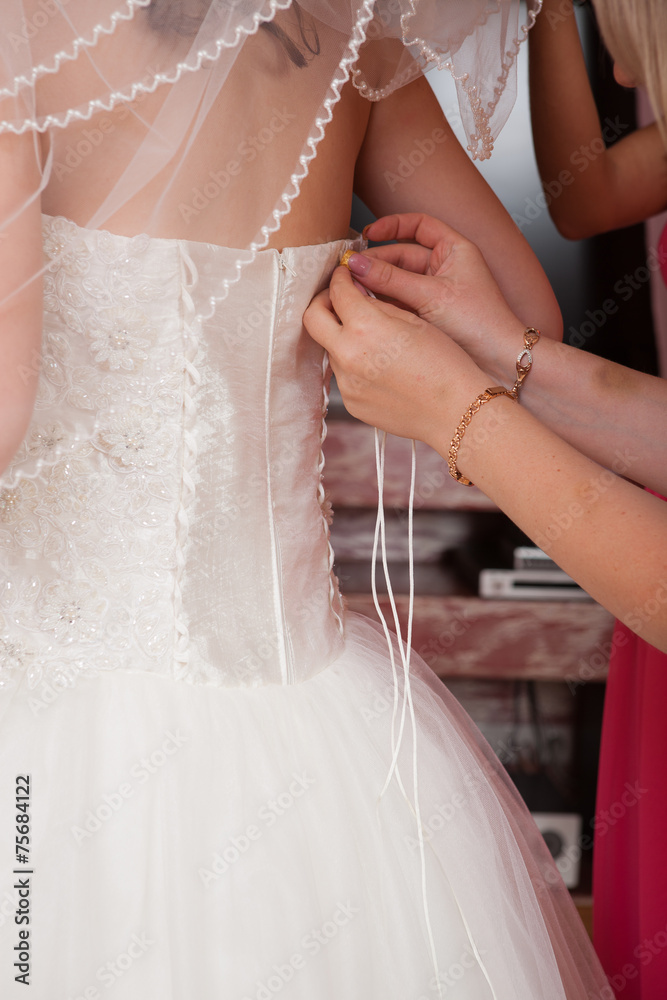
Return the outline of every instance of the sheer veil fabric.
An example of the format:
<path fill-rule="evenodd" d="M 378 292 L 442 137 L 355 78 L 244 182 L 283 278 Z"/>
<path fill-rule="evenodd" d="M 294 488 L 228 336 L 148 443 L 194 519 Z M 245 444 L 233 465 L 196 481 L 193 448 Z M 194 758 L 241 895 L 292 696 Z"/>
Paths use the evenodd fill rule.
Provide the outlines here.
<path fill-rule="evenodd" d="M 191 0 L 3 0 L 0 48 L 0 134 L 32 135 L 42 190 L 55 183 L 71 204 L 74 221 L 86 228 L 121 229 L 129 210 L 148 236 L 189 238 L 204 211 L 221 235 L 217 242 L 245 250 L 223 276 L 223 289 L 277 228 L 300 189 L 347 79 L 370 101 L 380 100 L 433 65 L 447 66 L 456 78 L 462 116 L 473 157 L 487 157 L 514 101 L 514 57 L 541 4 L 532 0 L 522 22 L 517 0 Z M 20 204 L 6 207 L 0 228 L 23 209 Z"/>

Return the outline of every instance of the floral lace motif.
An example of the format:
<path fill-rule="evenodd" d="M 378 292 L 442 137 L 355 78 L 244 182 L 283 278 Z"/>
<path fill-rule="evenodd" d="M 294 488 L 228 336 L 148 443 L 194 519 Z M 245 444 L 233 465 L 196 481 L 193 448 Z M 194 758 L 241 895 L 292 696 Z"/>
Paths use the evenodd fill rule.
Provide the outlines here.
<path fill-rule="evenodd" d="M 181 455 L 181 420 L 184 361 L 180 325 L 180 271 L 176 244 L 147 254 L 150 241 L 145 236 L 129 240 L 104 233 L 87 234 L 65 219 L 44 219 L 46 324 L 34 420 L 13 462 L 0 482 L 0 546 L 6 578 L 0 589 L 0 687 L 24 670 L 30 687 L 57 677 L 69 683 L 81 673 L 121 667 L 169 671 L 175 635 L 171 609 Z"/>

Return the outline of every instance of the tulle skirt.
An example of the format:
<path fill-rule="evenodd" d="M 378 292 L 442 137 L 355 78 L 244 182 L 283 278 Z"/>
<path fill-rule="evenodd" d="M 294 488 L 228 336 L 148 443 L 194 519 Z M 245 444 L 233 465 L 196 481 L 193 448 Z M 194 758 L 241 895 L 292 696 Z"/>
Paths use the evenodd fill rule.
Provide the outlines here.
<path fill-rule="evenodd" d="M 0 996 L 49 1000 L 153 1000 L 438 1000 L 527 1000 L 608 997 L 605 977 L 541 837 L 505 772 L 473 724 L 425 664 L 413 654 L 411 689 L 415 729 L 408 711 L 394 771 L 391 758 L 400 730 L 403 683 L 399 675 L 397 714 L 386 639 L 369 621 L 349 614 L 345 651 L 336 661 L 300 685 L 234 689 L 175 682 L 143 672 L 111 672 L 81 679 L 66 689 L 51 686 L 4 696 L 0 743 Z"/>

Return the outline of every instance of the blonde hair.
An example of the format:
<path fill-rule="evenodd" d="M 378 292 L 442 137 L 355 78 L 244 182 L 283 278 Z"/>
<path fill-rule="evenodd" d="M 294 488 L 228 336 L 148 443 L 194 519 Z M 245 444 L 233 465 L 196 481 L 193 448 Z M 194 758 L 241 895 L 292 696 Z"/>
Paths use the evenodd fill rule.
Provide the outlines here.
<path fill-rule="evenodd" d="M 640 84 L 645 87 L 653 107 L 664 143 L 667 149 L 667 6 L 667 0 L 592 0 L 603 38 L 614 60 Z"/>

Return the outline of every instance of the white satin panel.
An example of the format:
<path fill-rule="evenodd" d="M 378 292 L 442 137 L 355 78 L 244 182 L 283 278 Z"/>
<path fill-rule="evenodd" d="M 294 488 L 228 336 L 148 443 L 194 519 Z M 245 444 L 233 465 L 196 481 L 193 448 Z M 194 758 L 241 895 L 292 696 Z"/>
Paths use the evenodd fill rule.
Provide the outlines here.
<path fill-rule="evenodd" d="M 182 586 L 183 611 L 190 629 L 190 662 L 198 676 L 244 685 L 299 682 L 326 666 L 341 649 L 342 606 L 336 583 L 331 574 L 328 527 L 319 494 L 325 396 L 323 352 L 304 331 L 301 318 L 311 298 L 327 281 L 348 241 L 259 254 L 244 272 L 243 283 L 230 289 L 229 297 L 203 325 L 195 364 L 201 384 L 194 394 L 196 413 L 196 455 L 188 460 L 194 467 L 194 495 L 188 507 L 188 537 Z M 201 305 L 215 288 L 220 258 L 231 251 L 191 244 L 186 251 L 197 276 L 196 299 Z"/>

